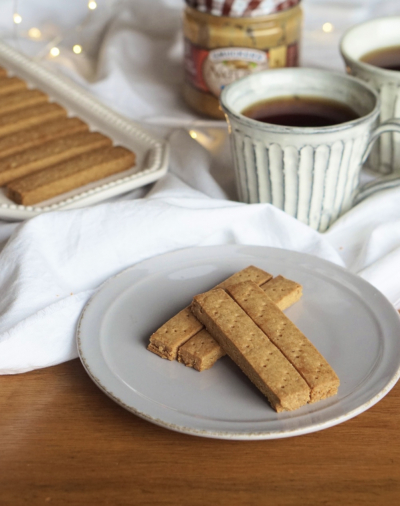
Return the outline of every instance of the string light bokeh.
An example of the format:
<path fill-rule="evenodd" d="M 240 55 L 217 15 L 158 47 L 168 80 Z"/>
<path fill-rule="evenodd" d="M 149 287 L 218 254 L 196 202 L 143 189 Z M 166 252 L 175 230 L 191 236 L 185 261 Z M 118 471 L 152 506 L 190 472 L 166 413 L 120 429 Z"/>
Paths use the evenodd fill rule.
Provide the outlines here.
<path fill-rule="evenodd" d="M 13 0 L 13 21 L 15 29 L 15 37 L 17 40 L 21 38 L 27 38 L 33 41 L 43 41 L 48 38 L 37 25 L 21 31 L 18 28 L 24 20 L 19 7 L 19 0 Z M 83 55 L 85 50 L 79 38 L 80 33 L 84 30 L 85 26 L 91 22 L 91 16 L 98 8 L 98 3 L 94 0 L 87 0 L 86 5 L 87 11 L 86 15 L 80 24 L 76 26 L 74 30 L 76 35 L 75 39 L 67 49 L 77 55 Z M 48 40 L 44 48 L 35 55 L 35 59 L 52 58 L 59 57 L 63 49 L 60 45 L 67 34 L 71 39 L 71 30 L 67 33 L 60 34 L 60 33 Z M 334 25 L 329 22 L 324 22 L 320 28 L 321 32 L 328 34 L 334 31 Z"/>
<path fill-rule="evenodd" d="M 13 13 L 12 18 L 14 26 L 14 41 L 17 46 L 21 45 L 21 41 L 24 40 L 41 43 L 39 50 L 32 56 L 36 60 L 40 60 L 48 58 L 54 59 L 62 55 L 63 51 L 77 55 L 83 56 L 86 52 L 81 40 L 82 33 L 92 20 L 93 17 L 99 6 L 97 2 L 93 0 L 86 1 L 86 12 L 79 24 L 72 29 L 67 29 L 58 27 L 52 30 L 44 30 L 37 26 L 28 26 L 29 20 L 23 14 L 23 8 L 20 4 L 19 0 L 13 0 Z"/>

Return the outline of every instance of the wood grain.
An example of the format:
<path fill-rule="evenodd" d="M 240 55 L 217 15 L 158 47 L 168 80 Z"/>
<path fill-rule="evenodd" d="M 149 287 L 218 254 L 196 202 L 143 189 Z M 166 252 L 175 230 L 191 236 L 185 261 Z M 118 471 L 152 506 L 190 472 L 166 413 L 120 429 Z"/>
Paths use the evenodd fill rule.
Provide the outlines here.
<path fill-rule="evenodd" d="M 129 413 L 105 396 L 88 378 L 78 359 L 65 364 L 21 375 L 0 377 L 0 506 L 39 505 L 182 505 L 261 505 L 268 504 L 289 506 L 342 505 L 400 505 L 400 389 L 398 385 L 379 403 L 363 414 L 331 429 L 299 437 L 278 440 L 246 442 L 206 439 L 176 433 L 151 424 Z"/>

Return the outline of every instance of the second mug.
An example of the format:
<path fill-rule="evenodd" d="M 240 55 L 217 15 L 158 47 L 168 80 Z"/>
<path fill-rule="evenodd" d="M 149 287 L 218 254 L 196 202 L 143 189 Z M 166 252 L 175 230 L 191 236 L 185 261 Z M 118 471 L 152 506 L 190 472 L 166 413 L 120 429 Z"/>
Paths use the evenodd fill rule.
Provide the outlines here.
<path fill-rule="evenodd" d="M 376 90 L 381 100 L 380 121 L 384 122 L 392 118 L 400 118 L 400 15 L 382 18 L 374 19 L 350 28 L 344 35 L 340 44 L 340 48 L 348 73 L 366 82 Z M 384 174 L 400 173 L 400 135 L 396 133 L 385 133 L 378 141 L 372 151 L 368 162 L 371 169 Z"/>

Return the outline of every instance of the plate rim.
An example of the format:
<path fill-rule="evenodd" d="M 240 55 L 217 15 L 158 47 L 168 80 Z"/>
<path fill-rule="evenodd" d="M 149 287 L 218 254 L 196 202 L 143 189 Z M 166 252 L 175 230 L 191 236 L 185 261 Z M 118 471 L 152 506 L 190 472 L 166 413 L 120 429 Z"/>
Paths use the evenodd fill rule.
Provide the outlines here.
<path fill-rule="evenodd" d="M 256 248 L 268 251 L 283 252 L 319 261 L 339 270 L 351 278 L 355 277 L 359 283 L 364 284 L 392 309 L 394 315 L 398 316 L 396 309 L 382 293 L 369 282 L 342 266 L 311 254 L 288 249 L 257 245 L 237 244 L 222 244 L 224 245 L 201 246 L 187 247 L 159 254 L 140 261 L 123 270 L 104 281 L 86 303 L 79 317 L 76 329 L 76 340 L 79 357 L 86 372 L 99 389 L 115 402 L 128 411 L 145 420 L 162 427 L 185 434 L 216 439 L 237 440 L 243 440 L 247 441 L 256 440 L 278 439 L 303 435 L 323 430 L 340 424 L 364 412 L 376 404 L 390 392 L 400 378 L 400 360 L 399 358 L 397 369 L 382 389 L 370 399 L 354 409 L 332 419 L 306 426 L 301 428 L 266 431 L 241 432 L 214 430 L 203 430 L 178 424 L 170 423 L 150 415 L 127 404 L 104 386 L 99 378 L 92 371 L 88 362 L 83 353 L 82 348 L 81 328 L 87 311 L 95 299 L 108 285 L 113 283 L 117 278 L 125 276 L 128 272 L 133 271 L 144 263 L 156 261 L 162 258 L 196 250 L 212 250 L 224 248 L 235 250 L 242 248 Z M 398 325 L 400 330 L 400 317 Z"/>

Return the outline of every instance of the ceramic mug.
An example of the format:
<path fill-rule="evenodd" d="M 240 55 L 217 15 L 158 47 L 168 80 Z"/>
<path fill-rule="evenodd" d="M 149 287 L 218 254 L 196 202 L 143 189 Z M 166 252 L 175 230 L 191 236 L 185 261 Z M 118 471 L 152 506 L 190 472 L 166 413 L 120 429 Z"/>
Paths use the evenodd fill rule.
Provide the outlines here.
<path fill-rule="evenodd" d="M 359 188 L 359 178 L 361 169 L 375 140 L 385 131 L 400 131 L 400 121 L 393 120 L 378 126 L 380 99 L 375 90 L 363 82 L 348 75 L 323 70 L 300 68 L 287 68 L 262 72 L 245 77 L 227 86 L 222 92 L 220 99 L 229 127 L 237 187 L 240 201 L 251 203 L 271 203 L 317 230 L 324 231 L 341 215 L 366 196 L 386 186 L 386 181 L 371 182 L 364 188 Z M 242 111 L 256 103 L 275 98 L 294 95 L 316 97 L 340 102 L 352 108 L 359 117 L 345 123 L 323 127 L 287 127 L 257 121 L 243 115 Z"/>
<path fill-rule="evenodd" d="M 381 103 L 380 121 L 383 122 L 391 118 L 400 117 L 400 71 L 388 70 L 360 61 L 362 57 L 369 53 L 382 49 L 400 46 L 400 15 L 372 20 L 352 27 L 343 36 L 340 45 L 340 50 L 346 65 L 347 72 L 354 76 L 359 78 L 371 85 L 380 95 Z M 370 168 L 384 174 L 400 173 L 400 134 L 394 133 L 387 133 L 382 135 L 372 150 L 368 163 Z"/>

